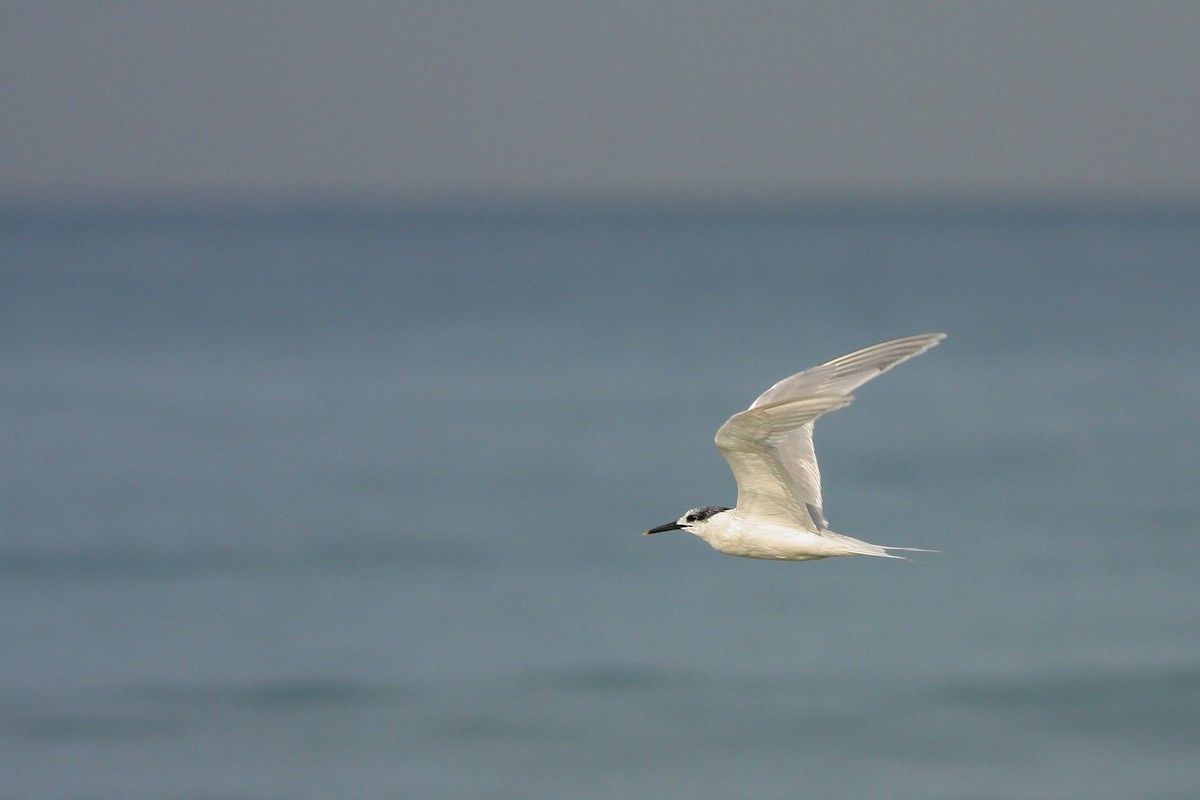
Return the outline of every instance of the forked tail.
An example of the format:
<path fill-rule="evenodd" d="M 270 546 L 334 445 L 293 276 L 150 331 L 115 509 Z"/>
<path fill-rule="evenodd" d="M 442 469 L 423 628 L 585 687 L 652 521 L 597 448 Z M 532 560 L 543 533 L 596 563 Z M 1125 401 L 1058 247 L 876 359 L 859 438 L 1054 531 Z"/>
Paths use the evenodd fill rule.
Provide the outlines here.
<path fill-rule="evenodd" d="M 884 546 L 880 548 L 886 552 L 881 554 L 885 557 L 907 560 L 905 556 L 895 555 L 885 551 L 895 550 L 909 552 L 938 553 L 942 551 L 931 549 L 906 547 Z"/>
<path fill-rule="evenodd" d="M 887 546 L 881 546 L 855 539 L 851 537 L 825 530 L 821 532 L 822 536 L 835 538 L 843 547 L 841 552 L 835 555 L 868 555 L 872 556 L 907 560 L 905 556 L 893 554 L 887 551 L 921 552 L 935 553 L 941 551 L 919 548 Z"/>

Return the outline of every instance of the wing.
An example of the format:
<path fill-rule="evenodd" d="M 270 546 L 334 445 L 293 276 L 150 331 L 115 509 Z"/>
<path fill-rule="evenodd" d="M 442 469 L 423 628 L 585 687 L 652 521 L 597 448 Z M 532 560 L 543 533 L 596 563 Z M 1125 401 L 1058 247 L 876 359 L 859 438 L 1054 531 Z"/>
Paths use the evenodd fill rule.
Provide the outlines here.
<path fill-rule="evenodd" d="M 794 478 L 794 471 L 809 468 L 816 475 L 816 457 L 809 459 L 812 464 L 788 465 L 781 459 L 780 443 L 800 429 L 811 428 L 812 422 L 822 414 L 849 404 L 852 399 L 849 395 L 836 396 L 820 395 L 789 400 L 749 409 L 734 415 L 718 430 L 715 441 L 733 471 L 738 487 L 737 509 L 755 517 L 772 518 L 814 531 L 821 530 L 820 512 L 809 510 L 814 504 L 819 508 L 819 475 L 814 483 L 799 485 Z M 809 485 L 815 485 L 817 490 L 815 502 L 806 490 Z"/>
<path fill-rule="evenodd" d="M 849 403 L 849 392 L 894 366 L 937 345 L 946 335 L 938 333 L 913 336 L 888 341 L 853 352 L 781 380 L 757 398 L 746 413 L 771 408 L 804 399 L 843 397 Z M 791 507 L 802 509 L 799 519 L 812 530 L 822 530 L 827 526 L 822 511 L 822 498 L 820 474 L 812 439 L 813 422 L 819 414 L 842 406 L 834 404 L 781 435 L 773 446 L 773 470 L 783 470 L 783 483 L 794 500 Z M 718 444 L 733 469 L 739 485 L 739 508 L 741 505 L 742 479 L 728 452 L 721 444 L 718 431 Z M 736 415 L 727 424 L 740 416 Z"/>
<path fill-rule="evenodd" d="M 819 395 L 838 395 L 847 394 L 871 379 L 894 366 L 933 347 L 946 337 L 941 333 L 912 336 L 883 342 L 842 356 L 779 381 L 755 400 L 750 409 L 800 397 Z"/>

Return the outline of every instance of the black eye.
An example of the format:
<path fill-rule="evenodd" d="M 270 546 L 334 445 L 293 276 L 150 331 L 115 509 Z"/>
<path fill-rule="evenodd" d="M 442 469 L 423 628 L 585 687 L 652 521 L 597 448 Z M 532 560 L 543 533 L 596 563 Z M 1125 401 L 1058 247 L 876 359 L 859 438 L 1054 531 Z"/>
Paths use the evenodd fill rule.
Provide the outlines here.
<path fill-rule="evenodd" d="M 688 522 L 694 522 L 697 520 L 697 516 L 693 514 L 690 514 L 685 517 L 685 521 Z"/>

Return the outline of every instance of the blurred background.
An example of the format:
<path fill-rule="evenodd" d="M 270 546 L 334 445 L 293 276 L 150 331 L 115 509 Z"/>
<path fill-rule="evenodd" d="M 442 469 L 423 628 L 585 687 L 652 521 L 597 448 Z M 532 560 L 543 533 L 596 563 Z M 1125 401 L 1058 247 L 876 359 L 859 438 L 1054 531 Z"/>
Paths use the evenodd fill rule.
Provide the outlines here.
<path fill-rule="evenodd" d="M 4 796 L 16 798 L 787 798 L 1193 798 L 1200 789 L 1200 639 L 1197 635 L 1200 231 L 1200 5 L 1105 3 L 408 3 L 170 4 L 105 1 L 0 5 L 0 740 Z M 831 528 L 872 542 L 939 549 L 906 562 L 863 558 L 780 564 L 723 557 L 688 535 L 638 536 L 697 505 L 734 505 L 734 484 L 711 439 L 720 423 L 781 377 L 885 338 L 944 330 L 943 345 L 872 383 L 816 429 Z"/>

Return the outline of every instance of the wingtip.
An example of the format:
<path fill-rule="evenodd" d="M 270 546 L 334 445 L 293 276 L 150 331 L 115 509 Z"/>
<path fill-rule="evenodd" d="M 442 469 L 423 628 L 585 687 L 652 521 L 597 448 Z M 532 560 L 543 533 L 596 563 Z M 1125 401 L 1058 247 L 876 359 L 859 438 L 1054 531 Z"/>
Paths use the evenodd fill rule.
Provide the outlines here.
<path fill-rule="evenodd" d="M 931 348 L 937 345 L 949 336 L 943 332 L 935 332 L 933 333 L 921 334 L 906 338 L 910 341 L 926 341 L 925 349 Z"/>

